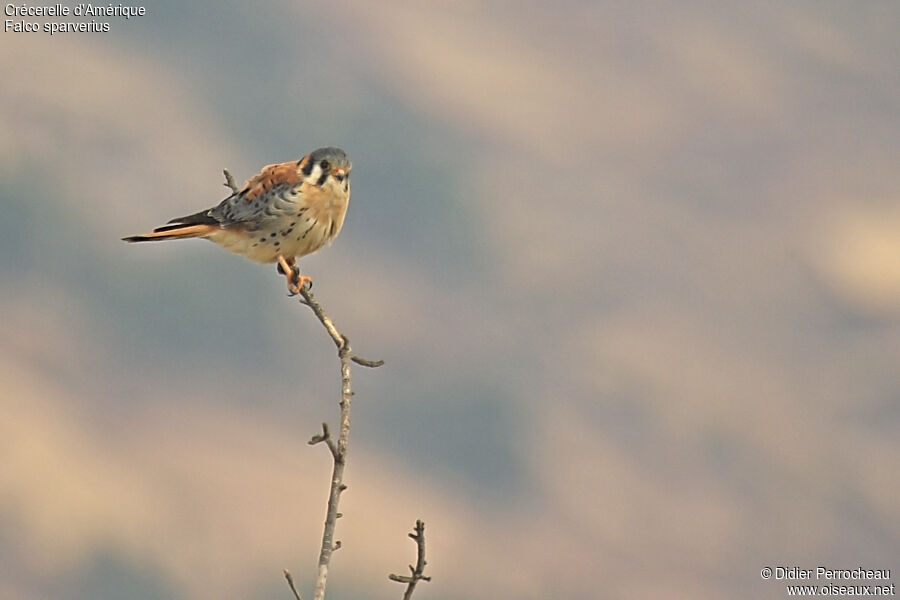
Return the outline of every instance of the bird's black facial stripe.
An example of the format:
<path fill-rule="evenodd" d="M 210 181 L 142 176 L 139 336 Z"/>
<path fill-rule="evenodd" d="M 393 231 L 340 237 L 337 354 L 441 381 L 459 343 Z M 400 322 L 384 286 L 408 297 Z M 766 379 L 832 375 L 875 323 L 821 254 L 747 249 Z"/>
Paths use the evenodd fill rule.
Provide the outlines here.
<path fill-rule="evenodd" d="M 329 174 L 327 171 L 323 171 L 316 183 L 317 186 L 322 186 L 328 178 Z"/>
<path fill-rule="evenodd" d="M 308 160 L 306 164 L 302 167 L 302 172 L 305 177 L 308 177 L 311 173 L 313 169 L 314 165 L 314 163 L 312 160 Z"/>

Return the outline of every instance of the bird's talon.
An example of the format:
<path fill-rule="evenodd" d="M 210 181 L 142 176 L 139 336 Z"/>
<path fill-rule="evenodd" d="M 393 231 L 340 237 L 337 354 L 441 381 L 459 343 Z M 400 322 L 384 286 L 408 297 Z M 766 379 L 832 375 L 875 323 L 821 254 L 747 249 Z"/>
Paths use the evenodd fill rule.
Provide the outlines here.
<path fill-rule="evenodd" d="M 303 288 L 311 289 L 311 283 L 312 281 L 310 277 L 305 275 L 301 275 L 295 266 L 292 270 L 292 276 L 288 279 L 287 288 L 290 296 L 294 296 L 300 293 Z"/>

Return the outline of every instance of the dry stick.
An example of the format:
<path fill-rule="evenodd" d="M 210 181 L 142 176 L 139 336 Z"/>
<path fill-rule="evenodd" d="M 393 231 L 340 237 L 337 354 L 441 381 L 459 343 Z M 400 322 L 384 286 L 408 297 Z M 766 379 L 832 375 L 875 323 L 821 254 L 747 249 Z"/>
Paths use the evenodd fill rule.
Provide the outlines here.
<path fill-rule="evenodd" d="M 341 493 L 348 488 L 343 482 L 343 474 L 346 463 L 350 425 L 350 412 L 352 395 L 350 363 L 355 362 L 363 366 L 374 368 L 385 364 L 382 360 L 374 361 L 357 356 L 352 352 L 348 338 L 339 332 L 330 318 L 314 297 L 308 286 L 302 286 L 299 293 L 302 298 L 301 303 L 308 306 L 322 324 L 336 345 L 341 366 L 340 426 L 337 442 L 332 438 L 327 422 L 322 424 L 322 433 L 314 436 L 309 441 L 310 446 L 325 442 L 333 458 L 333 470 L 317 573 L 314 595 L 314 600 L 324 600 L 328 569 L 333 551 L 340 548 L 340 542 L 333 539 L 337 519 L 342 515 L 338 511 Z M 229 171 L 223 170 L 226 181 L 224 185 L 236 193 L 240 192 Z M 284 575 L 296 599 L 301 600 L 290 572 L 285 570 Z"/>
<path fill-rule="evenodd" d="M 327 423 L 322 423 L 322 433 L 315 436 L 308 442 L 312 445 L 324 442 L 330 451 L 333 459 L 333 470 L 314 593 L 314 600 L 324 600 L 328 569 L 333 551 L 340 548 L 340 541 L 333 539 L 337 519 L 342 516 L 338 510 L 341 494 L 347 487 L 343 482 L 343 474 L 346 463 L 350 426 L 350 410 L 353 393 L 351 385 L 351 362 L 371 367 L 382 366 L 383 361 L 373 361 L 360 358 L 353 354 L 348 338 L 341 334 L 316 300 L 306 285 L 299 289 L 303 304 L 309 306 L 334 341 L 337 348 L 341 366 L 340 424 L 337 442 L 333 440 Z"/>
<path fill-rule="evenodd" d="M 300 594 L 297 590 L 295 586 L 293 578 L 290 572 L 286 568 L 283 572 L 286 579 L 290 588 L 294 595 L 296 600 L 302 600 Z"/>
<path fill-rule="evenodd" d="M 234 195 L 240 191 L 233 177 L 228 169 L 224 169 L 223 172 L 226 181 L 223 185 L 231 189 Z"/>
<path fill-rule="evenodd" d="M 408 584 L 402 600 L 409 600 L 419 580 L 431 581 L 431 577 L 423 575 L 424 569 L 427 564 L 425 557 L 425 540 L 424 533 L 425 525 L 422 520 L 417 520 L 414 531 L 408 535 L 417 543 L 417 561 L 415 567 L 408 565 L 412 576 L 407 576 L 392 574 L 388 576 L 390 580 Z"/>

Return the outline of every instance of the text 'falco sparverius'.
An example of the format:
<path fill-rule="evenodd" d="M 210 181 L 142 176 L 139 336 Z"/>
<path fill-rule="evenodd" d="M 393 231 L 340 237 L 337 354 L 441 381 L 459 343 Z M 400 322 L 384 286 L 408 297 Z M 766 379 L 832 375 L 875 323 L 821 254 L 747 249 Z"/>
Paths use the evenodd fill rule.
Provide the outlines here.
<path fill-rule="evenodd" d="M 285 274 L 289 292 L 295 295 L 310 278 L 300 275 L 296 260 L 317 250 L 335 238 L 341 230 L 349 203 L 351 162 L 342 149 L 330 147 L 315 150 L 300 160 L 264 166 L 259 173 L 249 179 L 240 191 L 231 195 L 213 208 L 175 219 L 149 233 L 123 238 L 125 242 L 136 242 L 194 238 L 208 239 L 231 251 L 261 263 L 277 263 L 279 272 Z"/>

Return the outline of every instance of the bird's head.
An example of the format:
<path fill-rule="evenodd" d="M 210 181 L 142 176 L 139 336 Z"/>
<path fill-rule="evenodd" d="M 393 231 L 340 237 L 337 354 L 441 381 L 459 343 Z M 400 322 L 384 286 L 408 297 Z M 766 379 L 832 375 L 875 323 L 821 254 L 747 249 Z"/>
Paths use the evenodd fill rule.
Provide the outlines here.
<path fill-rule="evenodd" d="M 319 187 L 333 185 L 345 191 L 349 191 L 349 181 L 352 164 L 345 152 L 339 148 L 328 147 L 318 149 L 309 154 L 302 163 L 302 171 L 307 181 Z"/>

